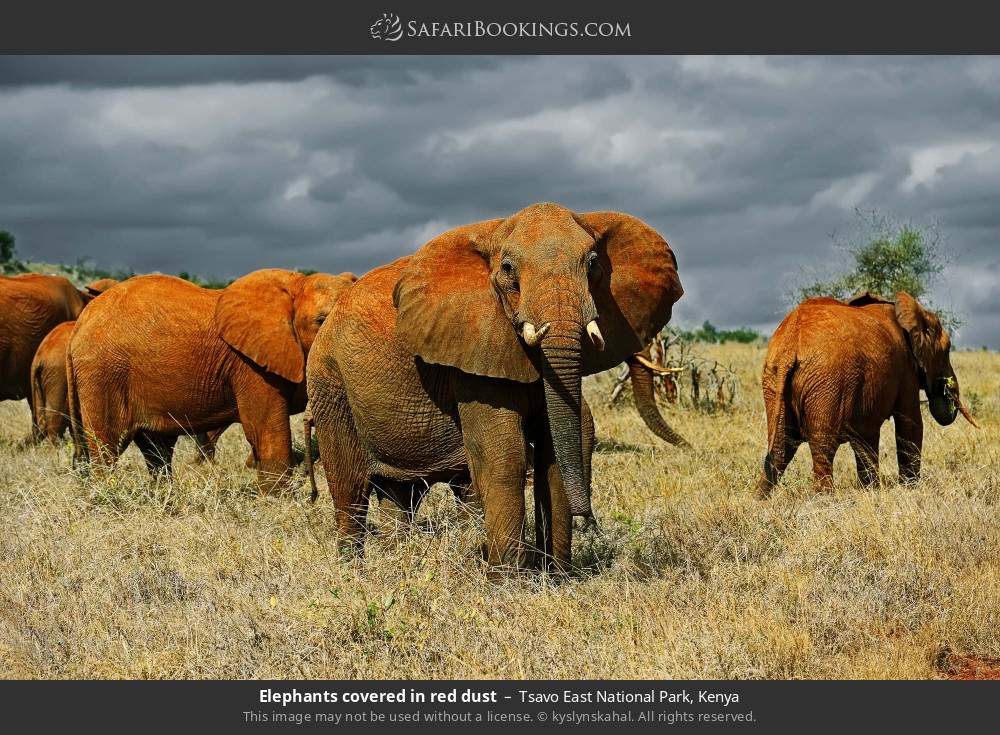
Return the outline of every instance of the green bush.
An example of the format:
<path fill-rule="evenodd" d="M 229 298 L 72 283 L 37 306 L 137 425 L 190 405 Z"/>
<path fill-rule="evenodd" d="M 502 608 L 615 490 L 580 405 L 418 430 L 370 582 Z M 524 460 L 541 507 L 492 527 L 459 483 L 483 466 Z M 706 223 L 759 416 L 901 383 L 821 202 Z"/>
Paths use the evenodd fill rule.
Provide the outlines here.
<path fill-rule="evenodd" d="M 793 300 L 797 302 L 811 297 L 824 296 L 845 299 L 858 292 L 866 291 L 891 299 L 898 290 L 906 292 L 937 313 L 949 330 L 957 328 L 961 323 L 957 315 L 936 306 L 927 299 L 928 292 L 939 283 L 950 258 L 936 225 L 916 225 L 910 222 L 902 223 L 875 210 L 868 211 L 856 210 L 859 231 L 848 241 L 834 244 L 844 255 L 844 261 L 825 277 L 817 278 L 815 273 L 808 275 L 805 283 L 798 284 L 793 290 Z"/>

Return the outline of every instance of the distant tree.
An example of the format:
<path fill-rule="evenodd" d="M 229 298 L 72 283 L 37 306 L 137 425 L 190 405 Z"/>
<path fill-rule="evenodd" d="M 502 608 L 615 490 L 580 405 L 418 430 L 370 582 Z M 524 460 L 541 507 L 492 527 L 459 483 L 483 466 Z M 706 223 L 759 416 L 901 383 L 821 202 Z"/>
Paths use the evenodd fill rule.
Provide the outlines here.
<path fill-rule="evenodd" d="M 828 296 L 844 299 L 859 291 L 868 291 L 891 299 L 897 291 L 905 291 L 936 312 L 950 328 L 956 328 L 961 323 L 953 313 L 937 308 L 926 299 L 928 292 L 939 283 L 950 258 L 936 225 L 919 226 L 909 222 L 901 223 L 875 210 L 868 211 L 856 210 L 860 232 L 847 242 L 841 242 L 834 244 L 844 255 L 844 262 L 829 276 L 817 278 L 815 273 L 806 274 L 806 282 L 796 285 L 792 293 L 794 302 L 817 296 Z"/>
<path fill-rule="evenodd" d="M 683 340 L 691 342 L 722 343 L 728 342 L 750 343 L 763 339 L 763 335 L 749 327 L 742 327 L 734 329 L 720 329 L 707 320 L 700 327 L 692 330 L 683 330 L 669 327 L 665 330 L 671 335 L 679 335 Z"/>
<path fill-rule="evenodd" d="M 176 275 L 182 279 L 204 288 L 211 289 L 223 289 L 233 282 L 234 279 L 222 280 L 209 277 L 207 278 L 190 273 L 186 271 L 182 271 Z"/>
<path fill-rule="evenodd" d="M 13 234 L 5 230 L 0 230 L 0 274 L 19 273 L 24 272 L 26 269 L 23 263 L 16 258 L 16 239 Z"/>
<path fill-rule="evenodd" d="M 5 230 L 0 230 L 0 263 L 6 264 L 13 260 L 16 252 L 15 237 L 9 232 Z"/>

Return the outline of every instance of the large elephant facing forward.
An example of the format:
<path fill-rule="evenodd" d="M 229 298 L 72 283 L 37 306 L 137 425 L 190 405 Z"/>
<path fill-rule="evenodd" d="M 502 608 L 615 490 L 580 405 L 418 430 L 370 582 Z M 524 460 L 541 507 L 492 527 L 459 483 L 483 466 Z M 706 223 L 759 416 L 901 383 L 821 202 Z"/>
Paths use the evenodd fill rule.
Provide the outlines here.
<path fill-rule="evenodd" d="M 221 290 L 205 289 L 171 276 L 153 275 L 132 278 L 107 292 L 84 311 L 72 335 L 67 360 L 69 400 L 77 463 L 87 454 L 101 463 L 111 463 L 134 440 L 141 450 L 151 471 L 169 470 L 175 439 L 182 434 L 198 434 L 240 421 L 252 449 L 262 491 L 268 491 L 289 477 L 292 455 L 289 413 L 304 408 L 305 359 L 316 333 L 340 291 L 356 279 L 353 275 L 304 274 L 276 269 L 252 272 Z"/>
<path fill-rule="evenodd" d="M 859 479 L 864 486 L 878 481 L 879 436 L 882 423 L 893 417 L 900 481 L 907 482 L 919 479 L 923 430 L 919 393 L 922 388 L 928 397 L 931 414 L 940 425 L 951 425 L 959 411 L 972 422 L 960 399 L 958 382 L 950 361 L 950 339 L 936 315 L 928 311 L 906 292 L 897 292 L 894 303 L 865 292 L 845 302 L 830 298 L 814 298 L 804 301 L 783 320 L 770 341 L 762 375 L 762 387 L 767 415 L 768 451 L 757 490 L 764 496 L 773 488 L 803 441 L 810 445 L 817 490 L 832 490 L 832 463 L 838 446 L 850 442 L 855 454 Z"/>
<path fill-rule="evenodd" d="M 615 213 L 578 214 L 555 204 L 535 204 L 509 217 L 460 227 L 436 237 L 414 254 L 369 272 L 342 295 L 320 332 L 308 362 L 307 390 L 340 532 L 352 544 L 361 545 L 371 488 L 447 481 L 467 468 L 485 514 L 487 560 L 494 565 L 523 563 L 524 494 L 528 441 L 534 444 L 534 487 L 539 523 L 544 529 L 544 552 L 553 567 L 566 568 L 570 562 L 572 515 L 591 515 L 582 430 L 581 376 L 613 367 L 637 352 L 669 321 L 673 304 L 683 293 L 670 247 L 652 228 L 632 216 Z"/>
<path fill-rule="evenodd" d="M 27 400 L 34 416 L 31 391 L 31 363 L 39 345 L 48 333 L 60 323 L 75 320 L 92 297 L 91 292 L 79 290 L 65 277 L 31 273 L 10 277 L 0 276 L 0 400 Z M 33 428 L 32 434 L 37 439 L 37 430 Z"/>

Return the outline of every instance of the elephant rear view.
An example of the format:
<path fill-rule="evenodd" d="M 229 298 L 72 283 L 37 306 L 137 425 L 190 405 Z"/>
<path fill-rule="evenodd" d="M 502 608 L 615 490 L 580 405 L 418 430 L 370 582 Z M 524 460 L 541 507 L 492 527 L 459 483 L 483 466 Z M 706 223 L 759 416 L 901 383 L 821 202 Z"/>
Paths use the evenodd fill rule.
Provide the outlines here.
<path fill-rule="evenodd" d="M 0 276 L 0 400 L 18 400 L 27 398 L 33 415 L 34 411 L 31 394 L 31 362 L 39 345 L 47 334 L 60 323 L 77 319 L 91 295 L 87 292 L 79 290 L 65 277 L 30 273 L 12 277 Z M 37 439 L 38 434 L 33 422 L 32 436 Z"/>
<path fill-rule="evenodd" d="M 891 417 L 895 426 L 897 458 L 901 482 L 919 479 L 923 431 L 919 392 L 923 390 L 928 397 L 931 415 L 942 425 L 953 423 L 958 411 L 973 422 L 961 401 L 957 378 L 950 362 L 950 339 L 936 315 L 924 308 L 907 293 L 898 292 L 894 302 L 863 292 L 845 302 L 830 298 L 814 298 L 804 301 L 783 320 L 770 341 L 762 375 L 762 388 L 767 415 L 768 449 L 757 491 L 763 496 L 770 492 L 803 441 L 810 445 L 817 490 L 832 490 L 832 462 L 838 446 L 850 442 L 855 454 L 859 479 L 864 486 L 878 481 L 879 437 L 882 424 Z"/>
<path fill-rule="evenodd" d="M 48 333 L 39 345 L 31 364 L 31 408 L 34 422 L 39 438 L 47 438 L 52 443 L 62 436 L 70 426 L 67 395 L 66 356 L 75 321 L 67 321 L 58 325 Z M 88 284 L 83 290 L 91 300 L 118 283 L 116 279 L 105 278 Z"/>
<path fill-rule="evenodd" d="M 177 436 L 205 432 L 240 421 L 251 445 L 262 490 L 266 492 L 286 480 L 291 464 L 290 414 L 304 409 L 303 381 L 306 356 L 319 327 L 341 290 L 355 280 L 354 275 L 305 274 L 272 268 L 245 275 L 220 291 L 202 288 L 175 277 L 156 275 L 135 277 L 112 289 L 84 312 L 73 333 L 66 362 L 76 463 L 88 456 L 103 464 L 113 462 L 133 439 L 140 448 L 151 471 L 168 470 Z"/>

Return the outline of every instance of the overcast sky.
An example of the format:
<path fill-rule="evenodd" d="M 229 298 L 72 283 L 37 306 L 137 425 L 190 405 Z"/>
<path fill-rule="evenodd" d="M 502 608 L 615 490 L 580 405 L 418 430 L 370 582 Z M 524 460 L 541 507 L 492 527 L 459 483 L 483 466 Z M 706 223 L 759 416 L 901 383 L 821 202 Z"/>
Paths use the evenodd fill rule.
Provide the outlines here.
<path fill-rule="evenodd" d="M 270 266 L 358 272 L 405 254 L 451 226 L 509 214 L 535 201 L 555 201 L 576 210 L 615 209 L 639 215 L 662 233 L 676 252 L 686 294 L 674 311 L 676 321 L 771 329 L 787 310 L 786 287 L 802 268 L 827 268 L 838 258 L 833 242 L 852 234 L 855 207 L 876 207 L 901 219 L 937 223 L 955 260 L 933 298 L 964 316 L 959 345 L 1000 347 L 1000 58 L 976 57 L 218 57 L 17 57 L 0 57 L 0 228 L 14 231 L 22 258 L 72 262 L 87 255 L 103 266 L 227 277 Z"/>

